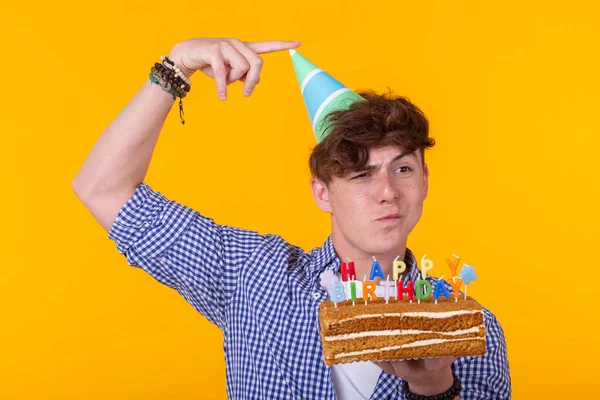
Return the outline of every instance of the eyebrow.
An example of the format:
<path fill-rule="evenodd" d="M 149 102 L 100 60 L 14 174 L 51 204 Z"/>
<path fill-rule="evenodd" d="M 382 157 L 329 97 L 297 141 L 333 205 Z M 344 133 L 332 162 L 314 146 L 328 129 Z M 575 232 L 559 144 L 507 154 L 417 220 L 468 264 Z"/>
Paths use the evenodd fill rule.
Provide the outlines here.
<path fill-rule="evenodd" d="M 390 161 L 390 165 L 391 164 L 407 156 L 411 156 L 416 159 L 418 159 L 414 151 L 409 153 L 405 152 L 401 153 L 395 157 Z M 360 171 L 373 171 L 378 169 L 382 166 L 379 164 L 367 164 L 364 169 L 360 169 Z"/>

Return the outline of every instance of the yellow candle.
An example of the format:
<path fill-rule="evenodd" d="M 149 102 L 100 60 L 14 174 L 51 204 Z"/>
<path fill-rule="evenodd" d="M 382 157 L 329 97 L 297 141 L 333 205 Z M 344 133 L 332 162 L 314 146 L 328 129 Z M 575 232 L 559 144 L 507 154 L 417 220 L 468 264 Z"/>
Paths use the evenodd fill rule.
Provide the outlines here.
<path fill-rule="evenodd" d="M 403 273 L 406 269 L 406 265 L 404 261 L 398 261 L 399 256 L 397 256 L 395 260 L 393 262 L 393 280 L 398 280 L 398 276 Z"/>
<path fill-rule="evenodd" d="M 433 269 L 433 261 L 429 259 L 426 259 L 426 253 L 421 260 L 422 279 L 425 280 L 427 276 L 427 272 Z"/>

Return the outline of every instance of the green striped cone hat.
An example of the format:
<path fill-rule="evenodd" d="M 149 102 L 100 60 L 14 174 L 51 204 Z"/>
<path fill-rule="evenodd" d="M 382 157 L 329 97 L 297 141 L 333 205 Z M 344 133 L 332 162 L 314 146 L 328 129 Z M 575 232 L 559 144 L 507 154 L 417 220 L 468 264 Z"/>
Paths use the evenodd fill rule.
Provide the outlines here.
<path fill-rule="evenodd" d="M 330 75 L 318 67 L 295 50 L 289 49 L 291 56 L 293 65 L 309 115 L 313 130 L 318 143 L 325 137 L 327 127 L 324 123 L 324 117 L 334 110 L 346 109 L 354 102 L 363 99 L 359 95 L 342 84 Z"/>

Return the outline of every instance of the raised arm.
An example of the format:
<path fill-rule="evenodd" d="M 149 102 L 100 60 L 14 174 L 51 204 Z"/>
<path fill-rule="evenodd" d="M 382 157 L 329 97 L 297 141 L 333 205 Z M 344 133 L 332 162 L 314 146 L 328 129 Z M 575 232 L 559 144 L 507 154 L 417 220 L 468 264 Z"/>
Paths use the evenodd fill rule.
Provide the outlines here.
<path fill-rule="evenodd" d="M 144 180 L 163 124 L 173 104 L 173 96 L 148 80 L 102 134 L 90 152 L 72 183 L 74 192 L 101 225 L 108 231 L 121 208 Z M 218 94 L 221 100 L 226 100 L 226 86 L 238 80 L 244 82 L 244 95 L 249 96 L 258 82 L 263 62 L 259 54 L 295 48 L 299 46 L 299 42 L 274 41 L 244 42 L 234 39 L 195 38 L 180 43 L 174 46 L 169 55 L 169 59 L 173 61 L 188 78 L 198 69 L 215 80 Z"/>

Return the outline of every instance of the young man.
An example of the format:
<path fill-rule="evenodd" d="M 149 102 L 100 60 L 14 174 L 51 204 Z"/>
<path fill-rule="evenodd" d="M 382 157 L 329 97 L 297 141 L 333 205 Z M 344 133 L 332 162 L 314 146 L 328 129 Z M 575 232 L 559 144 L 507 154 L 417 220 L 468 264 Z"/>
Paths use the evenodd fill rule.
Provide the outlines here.
<path fill-rule="evenodd" d="M 457 378 L 462 386 L 461 399 L 510 399 L 510 379 L 503 332 L 496 318 L 486 309 L 487 355 L 482 357 L 444 358 L 373 364 L 369 362 L 327 367 L 323 360 L 317 313 L 320 303 L 329 296 L 320 283 L 320 275 L 327 271 L 338 272 L 341 259 L 350 258 L 355 261 L 357 275 L 367 274 L 373 256 L 377 257 L 386 275 L 391 273 L 392 261 L 400 254 L 409 269 L 408 278 L 415 279 L 418 272 L 415 258 L 406 245 L 408 236 L 420 218 L 428 189 L 428 168 L 424 160 L 424 150 L 435 143 L 428 135 L 428 121 L 418 108 L 405 99 L 365 92 L 360 94 L 364 100 L 325 116 L 331 128 L 315 148 L 310 159 L 313 195 L 319 208 L 331 215 L 332 233 L 323 246 L 308 253 L 276 236 L 216 224 L 213 220 L 152 190 L 144 180 L 159 133 L 173 102 L 173 96 L 158 86 L 147 82 L 98 140 L 73 183 L 75 193 L 109 234 L 130 265 L 141 267 L 160 282 L 175 289 L 195 308 L 223 331 L 226 362 L 227 391 L 230 399 L 403 399 L 416 395 L 442 399 Z M 198 69 L 215 79 L 220 99 L 226 100 L 226 86 L 237 80 L 244 81 L 244 95 L 250 95 L 258 82 L 262 63 L 259 54 L 296 48 L 299 42 L 262 42 L 246 43 L 233 39 L 202 39 L 187 40 L 175 46 L 168 57 L 187 79 Z"/>

